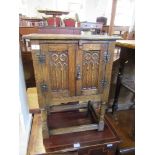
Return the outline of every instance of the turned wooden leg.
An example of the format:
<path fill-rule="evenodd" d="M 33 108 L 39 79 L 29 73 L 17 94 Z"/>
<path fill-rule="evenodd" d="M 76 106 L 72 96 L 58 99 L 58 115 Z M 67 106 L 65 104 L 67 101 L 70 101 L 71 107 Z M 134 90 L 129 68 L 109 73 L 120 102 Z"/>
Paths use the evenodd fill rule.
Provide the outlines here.
<path fill-rule="evenodd" d="M 47 111 L 45 110 L 41 110 L 42 120 L 42 131 L 43 139 L 49 138 L 49 132 L 47 122 Z"/>
<path fill-rule="evenodd" d="M 118 100 L 120 92 L 121 87 L 121 83 L 123 75 L 124 67 L 125 60 L 122 58 L 124 56 L 122 55 L 123 53 L 121 49 L 120 58 L 119 71 L 117 77 L 116 88 L 115 92 L 114 101 L 112 107 L 112 112 L 113 114 L 116 110 L 117 112 L 118 106 Z"/>
<path fill-rule="evenodd" d="M 112 113 L 114 113 L 118 108 L 118 100 L 120 92 L 121 86 L 122 74 L 119 72 L 117 79 L 117 81 L 115 93 L 114 101 L 112 107 Z"/>
<path fill-rule="evenodd" d="M 104 129 L 104 121 L 105 107 L 105 103 L 103 103 L 101 102 L 100 112 L 99 121 L 98 127 L 98 131 L 103 131 Z"/>

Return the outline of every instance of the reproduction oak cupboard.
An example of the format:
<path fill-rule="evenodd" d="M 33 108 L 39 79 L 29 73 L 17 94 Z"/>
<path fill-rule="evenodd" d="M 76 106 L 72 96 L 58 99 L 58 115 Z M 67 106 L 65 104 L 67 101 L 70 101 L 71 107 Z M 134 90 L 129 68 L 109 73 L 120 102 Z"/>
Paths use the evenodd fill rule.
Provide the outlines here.
<path fill-rule="evenodd" d="M 56 135 L 74 132 L 77 132 L 89 130 L 93 130 L 104 131 L 104 119 L 105 105 L 108 101 L 112 67 L 115 42 L 118 37 L 111 36 L 95 35 L 66 35 L 58 34 L 60 35 L 48 34 L 31 34 L 23 36 L 23 39 L 29 39 L 31 44 L 31 49 L 37 89 L 39 105 L 42 113 L 42 121 L 43 139 L 47 138 L 51 135 Z M 91 123 L 86 120 L 85 124 L 79 124 L 80 121 L 75 125 L 63 128 L 53 129 L 50 126 L 48 119 L 51 113 L 65 111 L 74 110 L 78 110 L 87 109 L 88 113 L 86 114 L 91 114 L 93 122 Z M 77 121 L 75 117 L 75 122 Z"/>

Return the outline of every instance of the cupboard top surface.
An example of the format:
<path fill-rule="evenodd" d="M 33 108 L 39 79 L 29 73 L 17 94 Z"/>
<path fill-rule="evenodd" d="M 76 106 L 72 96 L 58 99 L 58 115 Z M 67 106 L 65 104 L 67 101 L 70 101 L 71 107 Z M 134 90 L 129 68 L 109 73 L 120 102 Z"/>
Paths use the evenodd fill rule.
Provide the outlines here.
<path fill-rule="evenodd" d="M 37 34 L 33 33 L 35 34 L 24 35 L 23 37 L 24 39 L 37 40 L 73 40 L 71 39 L 78 40 L 115 40 L 113 41 L 118 40 L 122 38 L 118 36 L 114 36 L 100 35 L 72 35 L 66 34 L 68 35 L 62 34 Z"/>

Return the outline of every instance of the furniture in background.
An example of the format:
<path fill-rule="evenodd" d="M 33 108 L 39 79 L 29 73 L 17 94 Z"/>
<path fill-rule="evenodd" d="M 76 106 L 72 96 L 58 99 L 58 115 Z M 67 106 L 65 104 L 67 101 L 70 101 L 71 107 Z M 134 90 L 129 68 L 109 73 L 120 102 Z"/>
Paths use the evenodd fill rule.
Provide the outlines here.
<path fill-rule="evenodd" d="M 118 102 L 121 86 L 125 87 L 127 89 L 133 93 L 133 97 L 134 99 L 135 91 L 135 85 L 134 74 L 131 78 L 131 76 L 126 76 L 123 74 L 125 65 L 129 60 L 132 60 L 133 67 L 134 66 L 135 60 L 135 41 L 133 40 L 120 40 L 116 42 L 116 47 L 119 47 L 120 49 L 120 55 L 119 62 L 120 60 L 119 70 L 117 78 L 116 88 L 115 93 L 114 101 L 112 107 L 112 111 L 115 112 L 118 108 Z M 133 73 L 134 71 L 134 67 L 133 68 Z"/>
<path fill-rule="evenodd" d="M 135 123 L 135 110 L 133 109 L 127 109 L 129 110 L 125 110 L 117 111 L 116 110 L 115 115 L 117 115 L 117 119 L 115 119 L 114 115 L 111 113 L 110 112 L 106 113 L 106 117 L 111 124 L 112 126 L 116 131 L 121 140 L 121 141 L 118 146 L 116 155 L 134 155 L 135 153 L 135 137 L 133 135 L 133 123 Z"/>
<path fill-rule="evenodd" d="M 25 81 L 26 83 L 26 88 L 33 87 L 37 86 L 36 85 L 35 81 L 34 72 L 32 60 L 32 56 L 30 50 L 31 52 L 30 46 L 30 42 L 27 41 L 22 38 L 23 35 L 34 33 L 38 33 L 38 27 L 19 27 L 19 36 L 20 36 L 19 40 L 21 53 L 23 66 L 24 70 Z"/>
<path fill-rule="evenodd" d="M 52 27 L 48 26 L 46 27 L 41 27 L 38 29 L 38 33 L 43 34 L 81 34 L 82 29 L 73 27 Z"/>
<path fill-rule="evenodd" d="M 48 26 L 54 26 L 55 24 L 55 27 L 59 27 L 63 24 L 61 24 L 62 22 L 60 17 L 50 17 L 46 19 L 48 24 Z"/>
<path fill-rule="evenodd" d="M 129 26 L 113 26 L 113 34 L 122 35 L 123 35 L 124 32 L 128 32 L 129 30 Z M 102 32 L 108 34 L 109 32 L 109 30 L 110 26 L 108 25 L 103 25 L 102 30 Z"/>
<path fill-rule="evenodd" d="M 135 40 L 135 31 L 131 31 L 128 35 L 127 39 L 130 40 Z"/>
<path fill-rule="evenodd" d="M 75 20 L 71 18 L 66 19 L 62 20 L 64 21 L 65 27 L 75 27 Z"/>
<path fill-rule="evenodd" d="M 69 14 L 69 12 L 61 11 L 47 10 L 38 10 L 39 13 L 44 13 L 46 15 L 52 15 L 52 17 L 48 18 L 48 22 L 51 26 L 51 23 L 53 27 L 61 26 L 60 25 L 61 22 L 59 21 L 61 21 L 59 17 L 58 19 L 58 16 L 65 15 Z"/>
<path fill-rule="evenodd" d="M 31 48 L 30 50 L 30 44 L 27 40 L 27 42 L 21 37 L 24 35 L 30 34 L 33 33 L 38 33 L 38 29 L 39 31 L 38 27 L 19 27 L 19 33 L 20 39 L 19 37 L 20 44 L 20 48 L 22 52 L 30 52 Z"/>
<path fill-rule="evenodd" d="M 30 39 L 31 43 L 32 54 L 38 95 L 39 106 L 41 110 L 42 116 L 43 132 L 43 136 L 44 140 L 51 139 L 49 138 L 57 135 L 90 130 L 94 130 L 103 131 L 105 123 L 103 119 L 105 110 L 105 105 L 108 100 L 109 94 L 109 86 L 111 78 L 111 71 L 112 67 L 113 53 L 115 42 L 118 37 L 112 37 L 97 35 L 92 36 L 84 35 L 61 35 L 32 34 L 30 35 L 23 36 L 24 39 Z M 65 112 L 64 117 L 67 116 L 68 111 L 74 111 L 71 117 L 66 124 L 62 125 L 62 127 L 56 123 L 56 127 L 52 125 L 50 120 L 54 121 L 60 112 Z M 77 120 L 78 116 L 84 121 Z M 79 109 L 84 109 L 81 111 L 77 110 Z M 72 118 L 75 118 L 73 122 Z M 60 118 L 63 120 L 63 117 Z"/>
<path fill-rule="evenodd" d="M 107 25 L 107 18 L 105 17 L 97 17 L 96 22 L 98 23 L 102 23 L 103 25 Z"/>
<path fill-rule="evenodd" d="M 30 52 L 21 52 L 23 66 L 25 79 L 26 84 L 26 88 L 35 87 L 36 85 L 34 73 L 34 70 L 32 60 L 32 56 Z"/>
<path fill-rule="evenodd" d="M 20 16 L 19 22 L 19 26 L 22 27 L 35 27 L 46 26 L 46 22 L 45 19 L 41 18 L 33 17 L 29 18 L 31 17 Z"/>
<path fill-rule="evenodd" d="M 102 24 L 103 23 L 91 22 L 80 22 L 80 25 L 79 25 L 82 30 L 83 28 L 83 31 L 89 31 L 93 34 L 101 34 Z"/>

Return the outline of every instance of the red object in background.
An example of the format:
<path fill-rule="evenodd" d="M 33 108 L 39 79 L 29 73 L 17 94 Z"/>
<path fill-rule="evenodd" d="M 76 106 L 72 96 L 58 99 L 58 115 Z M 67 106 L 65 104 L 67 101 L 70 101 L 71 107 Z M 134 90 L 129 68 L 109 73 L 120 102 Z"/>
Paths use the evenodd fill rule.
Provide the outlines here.
<path fill-rule="evenodd" d="M 71 19 L 64 19 L 65 28 L 66 27 L 75 27 L 75 20 L 70 18 Z"/>
<path fill-rule="evenodd" d="M 54 18 L 52 17 L 51 17 L 47 19 L 47 22 L 49 26 L 54 26 Z M 59 27 L 60 27 L 61 23 L 61 19 L 58 17 L 55 18 L 56 21 L 56 26 Z"/>
<path fill-rule="evenodd" d="M 77 27 L 80 27 L 81 25 L 79 21 L 77 24 Z"/>

